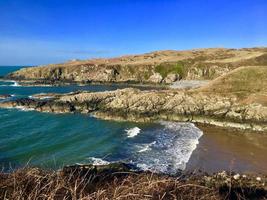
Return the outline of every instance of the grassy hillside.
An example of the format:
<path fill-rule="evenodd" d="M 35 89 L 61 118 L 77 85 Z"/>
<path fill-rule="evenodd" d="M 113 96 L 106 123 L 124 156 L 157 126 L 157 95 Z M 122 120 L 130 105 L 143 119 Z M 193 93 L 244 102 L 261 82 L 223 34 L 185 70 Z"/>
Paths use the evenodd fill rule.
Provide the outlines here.
<path fill-rule="evenodd" d="M 256 102 L 263 104 L 267 104 L 267 66 L 250 66 L 248 67 L 241 67 L 234 70 L 229 73 L 218 78 L 212 81 L 206 86 L 202 88 L 198 89 L 198 91 L 207 92 L 211 93 L 224 95 L 233 94 L 242 100 L 247 103 L 251 103 Z"/>

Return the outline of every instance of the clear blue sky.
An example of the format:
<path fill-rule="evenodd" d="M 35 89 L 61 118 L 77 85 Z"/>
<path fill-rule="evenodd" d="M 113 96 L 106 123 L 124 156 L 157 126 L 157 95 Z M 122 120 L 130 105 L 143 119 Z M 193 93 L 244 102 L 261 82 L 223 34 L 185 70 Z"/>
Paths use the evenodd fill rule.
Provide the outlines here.
<path fill-rule="evenodd" d="M 178 49 L 176 50 L 210 47 L 229 47 L 234 48 L 260 46 L 267 46 L 267 0 L 0 0 L 0 65 L 33 65 L 60 62 L 75 58 L 82 59 L 96 57 L 108 57 L 126 54 L 133 54 L 166 49 Z"/>

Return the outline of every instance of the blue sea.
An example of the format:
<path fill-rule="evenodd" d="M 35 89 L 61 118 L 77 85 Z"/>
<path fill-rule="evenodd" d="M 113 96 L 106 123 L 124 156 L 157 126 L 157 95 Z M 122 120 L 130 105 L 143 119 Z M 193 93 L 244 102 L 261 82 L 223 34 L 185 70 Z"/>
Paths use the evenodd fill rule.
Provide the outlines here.
<path fill-rule="evenodd" d="M 63 114 L 41 113 L 33 111 L 14 109 L 0 109 L 0 166 L 5 169 L 13 169 L 26 166 L 34 166 L 57 169 L 65 165 L 94 163 L 95 165 L 121 161 L 130 163 L 141 169 L 167 173 L 175 173 L 181 169 L 185 169 L 192 153 L 197 146 L 199 138 L 202 136 L 202 131 L 193 124 L 161 121 L 156 123 L 143 123 L 123 122 L 97 119 L 88 114 Z M 38 86 L 21 86 L 16 82 L 12 80 L 0 80 L 0 94 L 10 94 L 13 98 L 28 97 L 37 93 L 62 93 L 80 90 L 94 91 L 103 91 L 114 90 L 126 87 L 122 85 L 93 85 L 81 86 L 77 85 L 59 86 L 46 86 L 42 87 Z M 0 69 L 0 76 L 3 76 L 11 72 L 19 69 L 20 67 L 2 67 Z"/>

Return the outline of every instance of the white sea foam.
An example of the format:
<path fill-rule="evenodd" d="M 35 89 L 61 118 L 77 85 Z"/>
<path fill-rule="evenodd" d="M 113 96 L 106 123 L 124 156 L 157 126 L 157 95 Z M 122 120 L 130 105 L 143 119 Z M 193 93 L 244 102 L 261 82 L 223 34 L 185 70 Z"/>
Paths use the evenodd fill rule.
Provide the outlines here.
<path fill-rule="evenodd" d="M 15 87 L 20 86 L 18 83 L 18 82 L 11 80 L 1 80 L 1 82 L 10 83 L 14 83 L 9 85 L 5 84 L 0 85 L 2 87 Z"/>
<path fill-rule="evenodd" d="M 157 141 L 154 141 L 148 144 L 145 144 L 140 147 L 140 150 L 137 151 L 140 153 L 151 150 L 151 146 L 157 143 L 155 142 Z"/>
<path fill-rule="evenodd" d="M 110 163 L 110 162 L 104 160 L 100 158 L 92 157 L 90 157 L 88 158 L 90 162 L 94 165 L 98 166 L 99 165 L 106 165 Z"/>
<path fill-rule="evenodd" d="M 128 139 L 129 138 L 132 138 L 136 136 L 140 133 L 141 129 L 137 127 L 133 127 L 135 128 L 127 129 L 125 130 L 127 134 Z"/>
<path fill-rule="evenodd" d="M 168 122 L 159 122 L 164 127 L 153 131 L 153 133 L 150 133 L 155 135 L 155 142 L 150 145 L 144 145 L 144 148 L 138 151 L 137 157 L 133 160 L 136 165 L 143 170 L 150 170 L 150 171 L 174 174 L 179 170 L 184 170 L 186 167 L 186 165 L 190 158 L 192 153 L 197 146 L 199 138 L 203 135 L 202 131 L 195 126 L 194 124 L 190 123 Z"/>
<path fill-rule="evenodd" d="M 37 96 L 31 96 L 33 95 L 27 96 L 31 99 L 41 99 L 39 100 L 51 99 L 54 97 L 52 96 L 45 96 L 44 97 L 45 93 L 40 93 L 40 94 L 44 95 L 39 97 Z"/>
<path fill-rule="evenodd" d="M 22 106 L 18 106 L 14 107 L 16 108 L 23 111 L 33 111 L 35 109 L 33 108 L 29 108 Z"/>
<path fill-rule="evenodd" d="M 17 109 L 23 111 L 34 111 L 34 108 L 29 108 L 22 106 L 17 106 L 13 107 L 9 106 L 11 107 L 5 107 L 5 109 Z"/>
<path fill-rule="evenodd" d="M 12 80 L 13 84 L 13 85 L 10 86 L 16 87 L 21 86 L 17 83 L 19 82 L 13 81 Z"/>

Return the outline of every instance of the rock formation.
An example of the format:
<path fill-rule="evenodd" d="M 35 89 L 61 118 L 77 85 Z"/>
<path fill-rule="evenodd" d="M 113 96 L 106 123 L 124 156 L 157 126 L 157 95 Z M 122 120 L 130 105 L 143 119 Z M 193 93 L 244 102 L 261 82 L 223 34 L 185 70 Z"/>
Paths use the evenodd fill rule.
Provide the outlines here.
<path fill-rule="evenodd" d="M 8 94 L 5 94 L 1 95 L 0 93 L 0 100 L 5 99 L 11 97 L 12 97 L 12 96 Z"/>
<path fill-rule="evenodd" d="M 141 91 L 137 89 L 128 88 L 109 92 L 99 92 L 93 93 L 87 92 L 83 92 L 60 95 L 51 100 L 25 99 L 0 103 L 0 107 L 20 107 L 32 109 L 43 112 L 68 113 L 68 112 L 93 113 L 97 116 L 104 118 L 114 118 L 139 121 L 156 120 L 165 120 L 188 121 L 240 128 L 252 129 L 262 131 L 267 130 L 267 107 L 259 104 L 253 104 L 243 105 L 239 103 L 237 98 L 233 96 L 224 97 L 216 95 L 192 92 L 168 90 L 158 91 Z"/>

